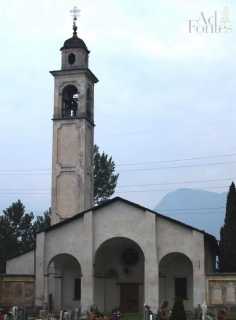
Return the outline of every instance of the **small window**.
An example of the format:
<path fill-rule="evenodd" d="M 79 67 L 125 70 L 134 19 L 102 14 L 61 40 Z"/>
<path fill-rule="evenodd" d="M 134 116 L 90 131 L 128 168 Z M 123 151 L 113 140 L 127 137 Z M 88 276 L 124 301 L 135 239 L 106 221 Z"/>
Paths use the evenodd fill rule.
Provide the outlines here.
<path fill-rule="evenodd" d="M 70 65 L 73 65 L 75 62 L 76 58 L 74 54 L 72 53 L 70 53 L 68 57 L 68 61 Z"/>
<path fill-rule="evenodd" d="M 175 278 L 175 297 L 180 298 L 184 300 L 188 299 L 187 298 L 187 279 L 185 278 Z"/>
<path fill-rule="evenodd" d="M 81 300 L 81 280 L 82 279 L 78 278 L 76 280 L 75 278 L 74 285 L 74 300 Z"/>

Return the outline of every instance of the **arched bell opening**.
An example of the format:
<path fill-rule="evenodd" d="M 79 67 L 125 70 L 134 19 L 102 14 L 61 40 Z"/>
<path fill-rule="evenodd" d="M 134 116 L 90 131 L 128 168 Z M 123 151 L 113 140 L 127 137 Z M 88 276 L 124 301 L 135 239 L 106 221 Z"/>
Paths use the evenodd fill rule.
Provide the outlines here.
<path fill-rule="evenodd" d="M 67 85 L 63 90 L 62 95 L 62 118 L 74 118 L 78 116 L 79 106 L 79 94 L 78 90 L 75 86 L 71 85 Z"/>

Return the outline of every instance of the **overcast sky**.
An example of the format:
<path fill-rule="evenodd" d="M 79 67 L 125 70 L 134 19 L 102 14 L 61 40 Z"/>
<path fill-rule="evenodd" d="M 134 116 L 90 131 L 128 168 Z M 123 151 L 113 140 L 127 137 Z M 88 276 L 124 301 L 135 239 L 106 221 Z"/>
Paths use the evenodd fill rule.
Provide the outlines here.
<path fill-rule="evenodd" d="M 71 36 L 72 20 L 68 11 L 76 4 L 81 10 L 78 31 L 90 50 L 90 68 L 101 81 L 96 85 L 95 110 L 95 140 L 102 150 L 113 156 L 120 174 L 117 194 L 146 206 L 153 208 L 167 192 L 184 187 L 198 188 L 220 192 L 226 191 L 231 179 L 236 179 L 236 107 L 235 103 L 236 87 L 235 75 L 236 71 L 236 4 L 227 0 L 80 0 L 43 0 L 39 1 L 25 0 L 10 0 L 1 2 L 0 21 L 0 83 L 1 87 L 0 104 L 0 142 L 1 146 L 0 171 L 0 208 L 6 207 L 13 201 L 19 198 L 34 212 L 41 212 L 50 206 L 50 178 L 52 138 L 53 79 L 48 71 L 60 69 L 60 48 L 65 40 Z M 215 33 L 201 34 L 189 31 L 189 20 L 199 19 L 202 11 L 209 18 L 216 10 L 219 20 L 226 5 L 233 31 L 226 33 Z M 201 157 L 194 160 L 182 160 Z"/>

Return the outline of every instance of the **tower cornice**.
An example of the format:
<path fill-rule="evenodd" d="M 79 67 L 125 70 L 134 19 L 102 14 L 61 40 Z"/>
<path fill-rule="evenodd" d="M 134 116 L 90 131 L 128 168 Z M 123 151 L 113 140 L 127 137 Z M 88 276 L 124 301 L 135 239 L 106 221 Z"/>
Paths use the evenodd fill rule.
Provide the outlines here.
<path fill-rule="evenodd" d="M 76 124 L 76 121 L 81 120 L 85 120 L 93 127 L 95 127 L 95 125 L 94 121 L 92 121 L 86 116 L 88 115 L 79 115 L 81 116 L 72 117 L 74 118 L 69 118 L 55 117 L 50 120 L 55 121 L 60 121 L 66 123 L 69 119 L 71 124 L 73 120 Z"/>
<path fill-rule="evenodd" d="M 89 68 L 76 68 L 74 69 L 64 70 L 60 70 L 50 71 L 51 74 L 55 77 L 62 76 L 62 77 L 70 75 L 82 74 L 82 73 L 87 75 L 89 79 L 90 79 L 95 83 L 97 83 L 99 81 L 98 79 Z"/>

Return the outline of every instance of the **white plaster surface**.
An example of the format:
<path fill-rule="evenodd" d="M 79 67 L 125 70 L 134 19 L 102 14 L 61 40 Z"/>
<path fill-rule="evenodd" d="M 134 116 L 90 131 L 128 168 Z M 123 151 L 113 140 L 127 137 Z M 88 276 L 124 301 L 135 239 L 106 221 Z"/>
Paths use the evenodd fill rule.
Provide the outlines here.
<path fill-rule="evenodd" d="M 33 250 L 20 256 L 14 258 L 7 261 L 6 268 L 6 272 L 7 274 L 18 275 L 34 275 L 35 272 L 34 267 L 34 263 L 35 251 Z"/>
<path fill-rule="evenodd" d="M 187 306 L 200 304 L 205 298 L 205 274 L 204 251 L 204 235 L 201 233 L 171 221 L 167 220 L 152 213 L 130 205 L 120 200 L 117 200 L 109 205 L 100 208 L 93 212 L 90 211 L 66 224 L 55 228 L 45 234 L 45 247 L 43 261 L 45 270 L 49 263 L 56 255 L 64 253 L 72 255 L 80 263 L 82 275 L 82 298 L 81 302 L 84 309 L 88 308 L 92 304 L 96 301 L 100 305 L 104 305 L 104 285 L 101 280 L 94 278 L 95 271 L 94 268 L 96 254 L 105 242 L 115 238 L 125 238 L 134 241 L 140 248 L 144 255 L 144 296 L 142 300 L 156 310 L 159 303 L 159 261 L 168 254 L 177 252 L 186 255 L 192 264 L 193 295 L 192 299 Z M 115 287 L 114 280 L 107 280 L 106 286 L 111 304 L 116 305 L 119 298 L 119 290 L 111 290 Z M 42 242 L 41 238 L 37 245 L 37 250 L 41 250 Z M 41 279 L 39 276 L 35 279 Z"/>

